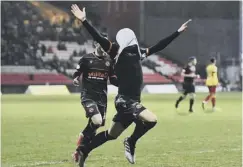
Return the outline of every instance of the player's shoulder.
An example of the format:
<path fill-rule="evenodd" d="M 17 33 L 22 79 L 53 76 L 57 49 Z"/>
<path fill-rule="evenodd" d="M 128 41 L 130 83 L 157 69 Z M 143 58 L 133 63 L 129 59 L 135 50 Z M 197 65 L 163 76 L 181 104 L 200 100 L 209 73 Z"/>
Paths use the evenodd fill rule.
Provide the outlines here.
<path fill-rule="evenodd" d="M 183 69 L 186 70 L 187 70 L 191 67 L 187 64 L 186 64 Z"/>
<path fill-rule="evenodd" d="M 84 60 L 96 58 L 95 57 L 93 53 L 87 53 L 89 54 L 84 54 L 80 59 L 80 60 Z"/>
<path fill-rule="evenodd" d="M 213 69 L 217 69 L 217 66 L 213 64 L 209 64 L 208 67 L 209 68 L 213 70 Z"/>
<path fill-rule="evenodd" d="M 106 64 L 106 65 L 111 66 L 115 65 L 114 64 L 114 60 L 108 55 L 107 55 L 104 60 Z"/>
<path fill-rule="evenodd" d="M 83 59 L 87 58 L 89 55 L 90 54 L 85 54 L 81 56 L 80 60 Z"/>
<path fill-rule="evenodd" d="M 213 65 L 213 68 L 217 69 L 217 66 L 215 65 Z"/>
<path fill-rule="evenodd" d="M 88 59 L 92 58 L 96 58 L 95 54 L 92 52 L 93 53 L 89 53 L 85 55 L 85 58 Z"/>
<path fill-rule="evenodd" d="M 211 64 L 207 65 L 206 69 L 207 68 L 208 69 L 212 69 L 212 65 Z"/>

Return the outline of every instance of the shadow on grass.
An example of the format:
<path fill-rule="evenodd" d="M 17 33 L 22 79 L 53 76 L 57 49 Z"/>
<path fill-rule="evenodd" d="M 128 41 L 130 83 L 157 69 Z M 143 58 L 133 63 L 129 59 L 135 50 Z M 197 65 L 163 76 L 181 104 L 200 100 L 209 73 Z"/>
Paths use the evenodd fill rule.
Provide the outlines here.
<path fill-rule="evenodd" d="M 202 111 L 204 111 L 204 113 L 210 114 L 216 112 L 211 109 L 206 109 Z"/>
<path fill-rule="evenodd" d="M 188 110 L 187 112 L 183 111 L 183 112 L 179 110 L 174 111 L 178 114 L 177 115 L 183 116 L 187 116 L 191 114 Z"/>
<path fill-rule="evenodd" d="M 205 109 L 204 112 L 205 113 L 209 114 L 217 112 L 221 112 L 221 109 L 217 108 L 215 108 L 215 110 L 208 108 L 209 109 Z"/>

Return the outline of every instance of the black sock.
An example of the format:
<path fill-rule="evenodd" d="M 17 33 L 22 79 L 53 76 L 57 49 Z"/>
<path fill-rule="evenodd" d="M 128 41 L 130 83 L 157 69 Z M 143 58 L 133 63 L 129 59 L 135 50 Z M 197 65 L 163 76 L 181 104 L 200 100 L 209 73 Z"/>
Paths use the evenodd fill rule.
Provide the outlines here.
<path fill-rule="evenodd" d="M 180 96 L 178 100 L 176 102 L 177 107 L 178 106 L 180 102 L 184 99 L 185 96 Z"/>
<path fill-rule="evenodd" d="M 82 151 L 86 154 L 87 154 L 93 150 L 94 149 L 100 146 L 106 142 L 110 140 L 116 139 L 112 137 L 108 134 L 108 131 L 104 131 L 102 132 L 101 132 L 94 137 L 93 137 L 92 141 L 83 147 Z"/>
<path fill-rule="evenodd" d="M 190 99 L 190 109 L 191 111 L 194 103 L 194 99 Z"/>
<path fill-rule="evenodd" d="M 98 128 L 98 126 L 96 126 L 91 122 L 89 122 L 85 128 L 82 133 L 83 133 L 83 137 L 84 136 L 82 141 L 81 144 L 82 145 L 89 144 L 87 143 L 91 142 L 92 138 L 95 136 L 96 132 L 96 131 Z"/>
<path fill-rule="evenodd" d="M 134 144 L 134 146 L 139 138 L 140 138 L 147 132 L 155 126 L 157 122 L 143 122 L 139 120 L 139 121 L 136 122 L 136 126 L 134 131 L 132 135 L 130 136 L 129 141 L 132 143 L 130 144 Z"/>

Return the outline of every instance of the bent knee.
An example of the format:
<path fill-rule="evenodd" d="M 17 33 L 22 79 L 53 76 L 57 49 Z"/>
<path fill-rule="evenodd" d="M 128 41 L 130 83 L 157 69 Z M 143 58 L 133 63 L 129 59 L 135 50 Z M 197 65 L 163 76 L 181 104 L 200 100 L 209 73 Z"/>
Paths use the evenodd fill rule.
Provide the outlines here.
<path fill-rule="evenodd" d="M 196 96 L 196 94 L 194 93 L 190 93 L 189 95 L 190 99 L 194 99 Z"/>
<path fill-rule="evenodd" d="M 151 112 L 152 114 L 149 122 L 157 122 L 157 120 L 158 120 L 156 115 L 155 114 Z"/>
<path fill-rule="evenodd" d="M 103 122 L 101 115 L 99 114 L 97 114 L 92 117 L 91 118 L 92 121 L 94 125 L 99 126 L 103 125 L 102 124 L 102 120 Z"/>
<path fill-rule="evenodd" d="M 151 122 L 153 122 L 157 123 L 157 119 L 158 120 L 156 115 L 154 115 L 154 117 Z"/>
<path fill-rule="evenodd" d="M 142 111 L 139 115 L 139 118 L 144 121 L 147 122 L 157 122 L 157 116 L 152 112 L 146 109 L 147 110 Z"/>

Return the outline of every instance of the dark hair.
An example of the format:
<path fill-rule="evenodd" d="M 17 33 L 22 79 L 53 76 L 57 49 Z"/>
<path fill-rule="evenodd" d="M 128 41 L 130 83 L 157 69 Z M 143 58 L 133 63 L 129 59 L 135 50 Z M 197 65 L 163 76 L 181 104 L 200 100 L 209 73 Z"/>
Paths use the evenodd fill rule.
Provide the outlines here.
<path fill-rule="evenodd" d="M 210 62 L 213 63 L 215 63 L 216 60 L 213 56 L 211 59 L 210 57 Z"/>

